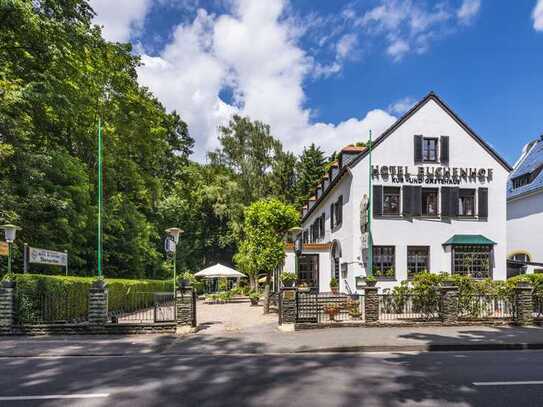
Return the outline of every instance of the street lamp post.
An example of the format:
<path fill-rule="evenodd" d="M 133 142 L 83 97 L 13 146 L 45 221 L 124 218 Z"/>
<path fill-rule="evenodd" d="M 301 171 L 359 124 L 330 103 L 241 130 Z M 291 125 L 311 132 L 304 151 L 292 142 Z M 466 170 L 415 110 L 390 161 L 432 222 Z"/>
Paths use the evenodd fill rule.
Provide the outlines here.
<path fill-rule="evenodd" d="M 179 240 L 180 235 L 184 232 L 182 229 L 174 227 L 166 229 L 166 232 L 174 243 L 173 247 L 169 248 L 166 244 L 166 251 L 173 254 L 173 291 L 175 296 L 176 282 L 176 250 Z"/>
<path fill-rule="evenodd" d="M 12 244 L 14 241 L 16 237 L 16 232 L 21 229 L 21 228 L 11 224 L 5 224 L 7 225 L 0 226 L 0 229 L 3 229 L 5 234 L 5 239 L 8 244 L 8 273 L 9 275 L 12 271 Z"/>

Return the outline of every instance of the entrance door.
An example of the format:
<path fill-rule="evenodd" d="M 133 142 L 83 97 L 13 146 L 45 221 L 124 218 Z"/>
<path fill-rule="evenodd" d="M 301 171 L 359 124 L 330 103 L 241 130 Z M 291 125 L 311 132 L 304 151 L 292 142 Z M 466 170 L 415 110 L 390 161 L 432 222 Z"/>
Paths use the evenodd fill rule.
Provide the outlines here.
<path fill-rule="evenodd" d="M 318 292 L 319 270 L 319 254 L 302 254 L 299 258 L 299 268 L 298 283 L 306 283 L 310 287 L 316 289 Z"/>

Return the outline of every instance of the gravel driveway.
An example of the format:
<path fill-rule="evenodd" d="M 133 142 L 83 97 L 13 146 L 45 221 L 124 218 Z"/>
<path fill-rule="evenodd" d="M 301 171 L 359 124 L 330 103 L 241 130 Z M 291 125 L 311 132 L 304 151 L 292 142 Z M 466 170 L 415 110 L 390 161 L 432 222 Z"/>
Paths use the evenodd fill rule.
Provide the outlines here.
<path fill-rule="evenodd" d="M 230 332 L 235 332 L 260 327 L 262 328 L 277 325 L 278 317 L 277 313 L 271 313 L 264 316 L 262 306 L 251 306 L 249 302 L 218 304 L 207 304 L 202 301 L 198 301 L 197 306 L 197 320 L 200 332 L 208 334 Z"/>

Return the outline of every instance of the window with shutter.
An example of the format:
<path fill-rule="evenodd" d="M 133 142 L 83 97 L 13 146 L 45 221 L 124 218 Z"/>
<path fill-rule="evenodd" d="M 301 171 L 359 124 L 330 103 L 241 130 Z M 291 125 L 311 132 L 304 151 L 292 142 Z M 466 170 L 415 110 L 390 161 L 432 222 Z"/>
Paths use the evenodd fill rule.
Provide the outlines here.
<path fill-rule="evenodd" d="M 441 136 L 440 139 L 440 160 L 441 164 L 448 164 L 449 162 L 449 137 L 447 136 Z"/>
<path fill-rule="evenodd" d="M 422 214 L 422 187 L 418 186 L 413 186 L 412 191 L 412 212 L 413 216 L 421 216 Z"/>
<path fill-rule="evenodd" d="M 441 190 L 441 216 L 444 217 L 449 217 L 450 215 L 450 193 L 451 187 L 442 187 Z"/>
<path fill-rule="evenodd" d="M 488 188 L 479 188 L 478 191 L 478 216 L 481 218 L 487 218 L 488 216 Z"/>
<path fill-rule="evenodd" d="M 458 216 L 459 210 L 459 188 L 457 187 L 451 187 L 450 194 L 450 200 L 449 215 L 450 217 L 454 217 Z"/>
<path fill-rule="evenodd" d="M 342 222 L 343 203 L 343 198 L 344 197 L 340 196 L 337 202 L 338 209 L 338 213 L 337 220 L 339 226 Z"/>
<path fill-rule="evenodd" d="M 325 237 L 325 216 L 324 212 L 321 216 L 321 220 L 320 225 L 321 229 L 320 233 L 322 239 L 323 238 Z"/>
<path fill-rule="evenodd" d="M 437 209 L 438 201 L 438 189 L 434 188 L 424 188 L 421 193 L 422 197 L 421 201 L 422 215 L 425 216 L 438 216 L 438 207 Z"/>
<path fill-rule="evenodd" d="M 331 231 L 333 229 L 335 225 L 334 224 L 334 206 L 333 202 L 330 206 L 330 227 Z"/>
<path fill-rule="evenodd" d="M 403 186 L 402 187 L 402 212 L 403 216 L 412 216 L 413 212 L 412 203 L 412 199 L 413 191 L 412 193 L 413 186 L 405 185 Z"/>
<path fill-rule="evenodd" d="M 382 216 L 382 195 L 383 187 L 380 185 L 374 185 L 373 188 L 373 199 L 372 197 L 373 203 L 373 216 Z"/>
<path fill-rule="evenodd" d="M 415 164 L 423 162 L 422 161 L 422 136 L 420 135 L 415 135 L 414 138 L 414 160 Z"/>

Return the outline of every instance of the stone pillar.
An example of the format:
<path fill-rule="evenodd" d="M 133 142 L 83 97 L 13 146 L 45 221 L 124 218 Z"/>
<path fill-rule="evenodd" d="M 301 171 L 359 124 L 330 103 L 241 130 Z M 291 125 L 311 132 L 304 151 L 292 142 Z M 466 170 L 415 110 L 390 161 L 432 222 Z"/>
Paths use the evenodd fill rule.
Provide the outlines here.
<path fill-rule="evenodd" d="M 175 303 L 176 309 L 176 334 L 185 334 L 195 332 L 197 324 L 196 319 L 196 294 L 191 286 L 187 285 L 183 285 L 176 289 L 176 299 Z"/>
<path fill-rule="evenodd" d="M 456 323 L 458 320 L 458 310 L 459 306 L 458 302 L 459 290 L 458 286 L 451 284 L 447 284 L 441 288 L 441 300 L 442 304 L 441 311 L 441 318 L 444 323 Z"/>
<path fill-rule="evenodd" d="M 105 325 L 108 321 L 108 291 L 104 280 L 96 280 L 89 290 L 88 313 L 88 322 L 92 325 Z"/>
<path fill-rule="evenodd" d="M 365 322 L 379 322 L 379 304 L 378 287 L 365 287 L 364 289 L 365 293 L 364 300 Z"/>
<path fill-rule="evenodd" d="M 279 316 L 279 329 L 283 331 L 294 331 L 297 315 L 297 289 L 293 287 L 282 287 L 280 291 Z"/>
<path fill-rule="evenodd" d="M 533 288 L 530 283 L 526 282 L 519 282 L 515 288 L 515 308 L 516 312 L 514 316 L 514 321 L 519 325 L 530 325 L 533 321 L 533 303 L 532 296 Z"/>
<path fill-rule="evenodd" d="M 16 305 L 15 300 L 15 296 L 16 282 L 12 281 L 2 281 L 0 285 L 0 332 L 9 332 L 12 328 L 15 323 L 15 307 Z"/>

